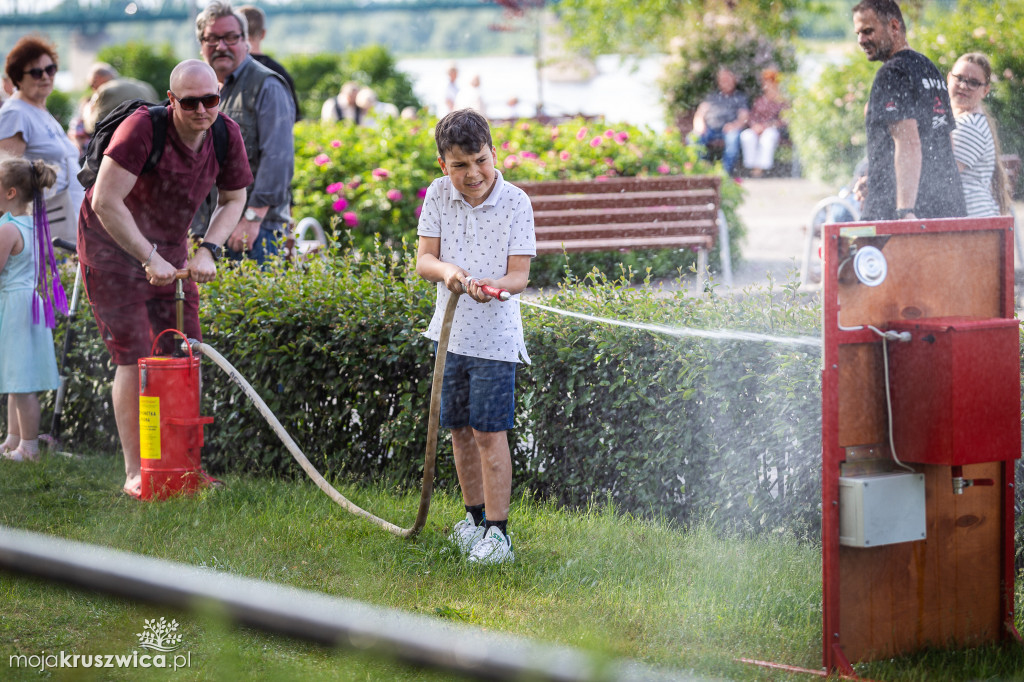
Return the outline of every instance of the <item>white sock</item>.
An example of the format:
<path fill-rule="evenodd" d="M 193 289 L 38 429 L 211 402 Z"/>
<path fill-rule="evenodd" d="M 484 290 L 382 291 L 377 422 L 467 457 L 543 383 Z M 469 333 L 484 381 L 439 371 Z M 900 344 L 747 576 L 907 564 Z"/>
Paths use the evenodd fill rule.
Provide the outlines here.
<path fill-rule="evenodd" d="M 38 439 L 26 440 L 28 439 L 22 439 L 18 448 L 18 449 L 24 456 L 33 457 L 37 456 L 39 453 Z"/>
<path fill-rule="evenodd" d="M 8 450 L 12 451 L 16 449 L 19 445 L 21 441 L 20 437 L 16 435 L 8 433 L 6 439 L 2 445 L 0 445 L 0 450 Z"/>

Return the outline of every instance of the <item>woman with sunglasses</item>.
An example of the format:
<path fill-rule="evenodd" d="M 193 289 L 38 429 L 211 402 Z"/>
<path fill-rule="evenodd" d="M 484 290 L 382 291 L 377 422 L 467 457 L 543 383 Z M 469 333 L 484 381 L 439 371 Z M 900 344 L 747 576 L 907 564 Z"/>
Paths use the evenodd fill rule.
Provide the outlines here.
<path fill-rule="evenodd" d="M 54 79 L 58 68 L 56 48 L 39 36 L 25 36 L 7 53 L 5 72 L 17 89 L 0 110 L 0 152 L 33 160 L 40 159 L 58 167 L 57 183 L 46 194 L 47 214 L 52 236 L 74 242 L 76 238 L 78 215 L 84 196 L 84 191 L 76 176 L 78 169 L 78 150 L 68 137 L 60 124 L 46 109 L 46 100 L 54 88 Z"/>
<path fill-rule="evenodd" d="M 969 53 L 960 56 L 946 78 L 956 125 L 952 134 L 954 154 L 960 174 L 967 207 L 967 215 L 973 217 L 1008 215 L 1012 206 L 1006 173 L 999 161 L 1001 154 L 995 123 L 989 115 L 983 103 L 991 88 L 991 63 L 985 54 Z"/>

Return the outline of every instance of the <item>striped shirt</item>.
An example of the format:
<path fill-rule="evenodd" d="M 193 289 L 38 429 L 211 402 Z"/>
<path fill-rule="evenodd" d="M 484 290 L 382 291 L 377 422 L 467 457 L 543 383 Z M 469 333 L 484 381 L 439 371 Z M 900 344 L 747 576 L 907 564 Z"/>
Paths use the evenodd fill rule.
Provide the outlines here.
<path fill-rule="evenodd" d="M 952 134 L 955 160 L 964 167 L 960 172 L 968 217 L 996 216 L 1000 215 L 999 206 L 992 192 L 992 182 L 996 160 L 995 145 L 985 113 L 973 112 L 956 117 L 956 126 Z"/>

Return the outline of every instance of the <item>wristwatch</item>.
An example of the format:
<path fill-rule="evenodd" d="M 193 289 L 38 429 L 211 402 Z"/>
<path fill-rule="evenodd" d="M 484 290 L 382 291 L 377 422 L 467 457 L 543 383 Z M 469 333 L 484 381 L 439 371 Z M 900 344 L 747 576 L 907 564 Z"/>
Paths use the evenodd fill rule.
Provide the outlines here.
<path fill-rule="evenodd" d="M 204 248 L 208 250 L 211 254 L 215 262 L 221 258 L 223 249 L 222 247 L 211 242 L 205 241 L 199 245 L 199 248 Z"/>
<path fill-rule="evenodd" d="M 243 216 L 247 221 L 254 222 L 260 222 L 261 220 L 258 214 L 251 208 L 246 208 Z"/>

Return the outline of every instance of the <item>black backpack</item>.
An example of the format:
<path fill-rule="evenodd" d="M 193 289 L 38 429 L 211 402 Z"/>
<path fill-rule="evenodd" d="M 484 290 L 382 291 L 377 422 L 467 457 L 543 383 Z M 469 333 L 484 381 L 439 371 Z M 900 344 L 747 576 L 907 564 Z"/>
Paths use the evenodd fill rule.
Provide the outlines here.
<path fill-rule="evenodd" d="M 153 124 L 153 143 L 151 151 L 142 169 L 143 173 L 152 170 L 160 160 L 165 146 L 168 120 L 167 108 L 168 100 L 161 104 L 153 104 L 141 99 L 131 99 L 118 105 L 96 125 L 96 129 L 87 146 L 83 166 L 76 176 L 86 190 L 95 183 L 101 161 L 104 153 L 115 131 L 122 121 L 143 105 L 148 107 Z M 228 147 L 227 126 L 219 114 L 212 125 L 214 149 L 218 163 L 223 164 L 226 158 Z"/>

